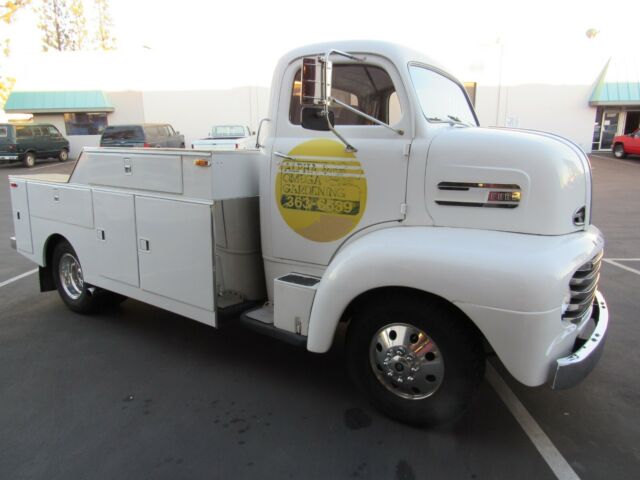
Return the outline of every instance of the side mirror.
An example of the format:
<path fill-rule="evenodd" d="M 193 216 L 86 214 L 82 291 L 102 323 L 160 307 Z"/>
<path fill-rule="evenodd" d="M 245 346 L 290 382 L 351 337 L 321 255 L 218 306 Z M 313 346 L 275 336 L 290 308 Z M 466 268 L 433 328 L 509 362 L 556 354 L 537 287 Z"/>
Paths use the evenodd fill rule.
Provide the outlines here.
<path fill-rule="evenodd" d="M 322 60 L 317 57 L 307 57 L 303 59 L 301 90 L 301 105 L 326 105 L 331 94 L 331 86 L 332 62 Z"/>
<path fill-rule="evenodd" d="M 301 113 L 301 124 L 303 128 L 318 131 L 327 131 L 331 130 L 327 122 L 324 108 L 320 107 L 303 107 Z M 334 126 L 334 113 L 330 111 L 328 112 L 329 118 L 329 122 Z"/>

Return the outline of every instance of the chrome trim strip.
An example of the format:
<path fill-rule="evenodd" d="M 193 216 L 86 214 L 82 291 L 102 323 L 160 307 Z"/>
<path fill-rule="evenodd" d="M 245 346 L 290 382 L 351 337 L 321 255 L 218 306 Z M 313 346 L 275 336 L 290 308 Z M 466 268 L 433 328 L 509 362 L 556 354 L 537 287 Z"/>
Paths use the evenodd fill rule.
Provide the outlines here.
<path fill-rule="evenodd" d="M 552 383 L 551 388 L 555 390 L 569 388 L 574 386 L 581 382 L 593 369 L 601 357 L 604 348 L 607 332 L 609 316 L 607 306 L 604 298 L 601 293 L 597 290 L 595 298 L 592 317 L 596 324 L 596 327 L 590 338 L 574 352 L 567 356 L 557 360 L 554 378 Z"/>
<path fill-rule="evenodd" d="M 438 189 L 443 190 L 458 190 L 465 191 L 471 188 L 505 189 L 516 190 L 520 190 L 520 186 L 516 184 L 481 183 L 457 182 L 440 182 L 438 185 Z"/>
<path fill-rule="evenodd" d="M 448 201 L 436 200 L 437 205 L 450 206 L 478 207 L 493 208 L 501 208 L 512 209 L 518 207 L 519 203 L 482 203 L 470 202 L 452 201 Z"/>

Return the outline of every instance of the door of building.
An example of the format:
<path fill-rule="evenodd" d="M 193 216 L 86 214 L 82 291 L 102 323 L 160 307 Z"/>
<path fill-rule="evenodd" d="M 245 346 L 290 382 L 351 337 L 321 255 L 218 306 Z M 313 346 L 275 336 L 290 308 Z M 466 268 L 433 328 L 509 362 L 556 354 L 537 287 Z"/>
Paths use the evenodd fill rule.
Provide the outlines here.
<path fill-rule="evenodd" d="M 605 110 L 603 113 L 602 122 L 600 143 L 599 150 L 610 150 L 612 147 L 613 139 L 617 134 L 620 117 L 620 111 Z"/>

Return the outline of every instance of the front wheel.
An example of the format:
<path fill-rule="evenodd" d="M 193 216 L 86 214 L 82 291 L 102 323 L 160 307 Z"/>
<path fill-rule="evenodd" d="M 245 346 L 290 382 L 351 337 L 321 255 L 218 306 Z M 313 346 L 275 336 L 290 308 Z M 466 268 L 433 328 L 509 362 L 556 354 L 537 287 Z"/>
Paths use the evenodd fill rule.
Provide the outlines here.
<path fill-rule="evenodd" d="M 485 361 L 480 335 L 464 316 L 442 302 L 429 298 L 402 294 L 380 300 L 355 314 L 349 327 L 346 344 L 348 367 L 353 380 L 365 393 L 376 407 L 388 416 L 409 424 L 423 426 L 433 426 L 453 420 L 461 415 L 468 407 L 484 375 Z"/>

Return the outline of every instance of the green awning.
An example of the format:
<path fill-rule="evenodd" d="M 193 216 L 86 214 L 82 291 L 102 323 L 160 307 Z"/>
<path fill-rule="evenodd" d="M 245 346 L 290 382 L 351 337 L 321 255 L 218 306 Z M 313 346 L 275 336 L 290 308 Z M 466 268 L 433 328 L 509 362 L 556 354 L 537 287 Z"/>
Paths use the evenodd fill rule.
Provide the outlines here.
<path fill-rule="evenodd" d="M 33 91 L 14 91 L 9 96 L 4 107 L 5 112 L 10 113 L 63 113 L 86 112 L 112 112 L 114 110 L 103 91 L 57 91 L 53 92 Z"/>
<path fill-rule="evenodd" d="M 640 69 L 628 57 L 624 60 L 617 58 L 611 58 L 607 63 L 600 76 L 589 102 L 590 106 L 629 106 L 640 105 Z"/>

